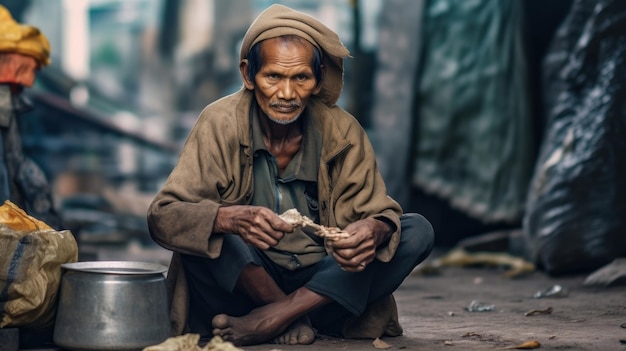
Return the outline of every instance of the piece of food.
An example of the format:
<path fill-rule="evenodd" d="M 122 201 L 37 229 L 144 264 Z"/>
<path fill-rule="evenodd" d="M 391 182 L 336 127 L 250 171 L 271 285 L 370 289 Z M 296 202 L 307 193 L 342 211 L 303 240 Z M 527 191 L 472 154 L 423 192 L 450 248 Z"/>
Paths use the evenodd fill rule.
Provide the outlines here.
<path fill-rule="evenodd" d="M 309 218 L 299 213 L 298 209 L 290 209 L 278 216 L 288 223 L 300 227 L 305 227 L 307 226 L 312 228 L 315 230 L 315 234 L 328 240 L 338 240 L 349 237 L 350 234 L 336 227 L 326 227 L 315 223 Z"/>

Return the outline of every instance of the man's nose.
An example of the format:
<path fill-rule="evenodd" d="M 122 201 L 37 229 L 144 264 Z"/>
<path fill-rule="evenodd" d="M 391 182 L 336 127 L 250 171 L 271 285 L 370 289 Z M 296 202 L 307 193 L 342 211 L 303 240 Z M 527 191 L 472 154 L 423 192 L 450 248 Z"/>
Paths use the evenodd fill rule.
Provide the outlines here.
<path fill-rule="evenodd" d="M 277 97 L 287 100 L 291 100 L 295 98 L 295 90 L 293 84 L 293 82 L 289 79 L 285 79 L 281 81 L 281 82 L 279 90 L 279 96 Z"/>

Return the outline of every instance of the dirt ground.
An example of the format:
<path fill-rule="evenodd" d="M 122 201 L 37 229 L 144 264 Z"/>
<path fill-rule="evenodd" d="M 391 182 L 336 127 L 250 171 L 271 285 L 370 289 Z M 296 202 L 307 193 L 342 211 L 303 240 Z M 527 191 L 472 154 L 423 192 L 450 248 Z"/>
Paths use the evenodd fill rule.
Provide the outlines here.
<path fill-rule="evenodd" d="M 382 339 L 389 346 L 388 350 L 497 350 L 508 349 L 530 341 L 537 341 L 540 345 L 537 350 L 615 351 L 626 350 L 626 287 L 622 285 L 606 288 L 592 288 L 583 286 L 586 275 L 551 278 L 540 272 L 535 272 L 515 279 L 505 278 L 502 270 L 491 268 L 443 268 L 435 275 L 423 276 L 416 273 L 407 278 L 396 294 L 401 322 L 404 328 L 404 336 Z M 324 350 L 376 350 L 372 340 L 346 340 L 321 337 L 311 346 L 261 345 L 243 348 L 247 350 L 281 350 L 285 351 Z M 567 296 L 537 298 L 533 297 L 534 293 L 547 291 L 556 285 L 562 286 Z M 465 310 L 474 300 L 494 307 L 493 311 L 471 312 Z M 549 314 L 524 315 L 532 310 L 544 311 L 549 308 L 553 311 Z"/>
<path fill-rule="evenodd" d="M 404 331 L 404 336 L 383 339 L 389 350 L 504 350 L 531 341 L 537 341 L 540 345 L 537 350 L 615 351 L 626 350 L 626 284 L 606 288 L 592 288 L 582 285 L 587 275 L 551 278 L 540 272 L 534 272 L 515 279 L 503 277 L 504 270 L 495 268 L 441 268 L 429 275 L 422 275 L 423 268 L 443 251 L 438 250 L 414 274 L 408 277 L 395 294 Z M 314 344 L 306 346 L 292 346 L 268 344 L 244 347 L 244 351 L 290 351 L 339 350 L 370 351 L 377 350 L 372 340 L 348 340 L 331 338 L 320 335 Z M 99 249 L 97 254 L 89 258 L 99 260 L 135 260 L 168 263 L 170 253 L 158 248 L 143 248 L 137 245 L 132 245 L 124 249 Z M 556 285 L 561 286 L 566 292 L 565 296 L 557 297 L 533 298 L 535 293 L 549 290 Z M 473 300 L 492 307 L 493 311 L 471 312 L 466 310 Z M 524 315 L 531 311 L 545 311 L 551 307 L 551 314 Z"/>

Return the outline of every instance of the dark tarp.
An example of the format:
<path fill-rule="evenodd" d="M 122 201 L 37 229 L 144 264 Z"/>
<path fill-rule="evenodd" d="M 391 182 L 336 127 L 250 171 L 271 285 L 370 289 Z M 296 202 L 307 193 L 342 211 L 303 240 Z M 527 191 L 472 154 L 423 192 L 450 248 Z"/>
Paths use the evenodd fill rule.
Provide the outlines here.
<path fill-rule="evenodd" d="M 417 122 L 412 180 L 418 186 L 449 201 L 451 205 L 485 222 L 515 222 L 521 220 L 527 193 L 527 188 L 534 163 L 532 120 L 527 78 L 526 60 L 523 43 L 523 5 L 520 1 L 478 0 L 468 1 L 432 0 L 427 2 L 422 30 L 423 46 L 421 70 L 416 102 Z"/>

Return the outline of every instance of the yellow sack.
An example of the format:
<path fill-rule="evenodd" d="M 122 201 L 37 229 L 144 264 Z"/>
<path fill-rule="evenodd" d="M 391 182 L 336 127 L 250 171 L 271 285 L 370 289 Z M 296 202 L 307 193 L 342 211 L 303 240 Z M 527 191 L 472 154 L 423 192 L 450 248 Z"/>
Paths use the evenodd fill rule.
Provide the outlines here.
<path fill-rule="evenodd" d="M 70 231 L 56 231 L 43 222 L 26 214 L 22 209 L 7 200 L 0 208 L 0 328 L 11 326 L 23 326 L 31 328 L 43 328 L 51 325 L 54 321 L 56 310 L 57 297 L 61 279 L 61 263 L 77 262 L 78 250 L 76 240 Z"/>

